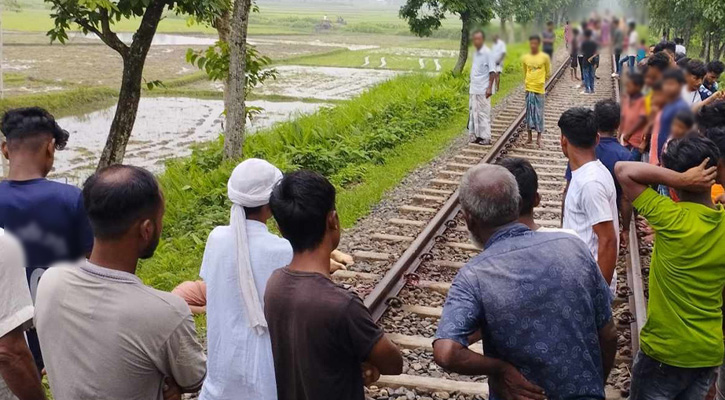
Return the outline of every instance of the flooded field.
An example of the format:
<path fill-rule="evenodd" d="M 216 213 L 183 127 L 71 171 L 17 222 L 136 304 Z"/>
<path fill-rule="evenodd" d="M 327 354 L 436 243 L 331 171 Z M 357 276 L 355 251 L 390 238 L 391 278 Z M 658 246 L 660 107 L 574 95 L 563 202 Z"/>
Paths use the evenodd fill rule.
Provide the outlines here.
<path fill-rule="evenodd" d="M 127 148 L 125 163 L 144 167 L 156 172 L 162 172 L 165 160 L 190 154 L 192 145 L 215 139 L 223 129 L 223 102 L 219 100 L 209 100 L 186 98 L 159 98 L 142 98 L 132 137 Z M 56 153 L 55 169 L 52 174 L 53 179 L 64 179 L 73 184 L 81 183 L 95 168 L 104 145 L 115 110 L 115 106 L 78 117 L 61 118 L 58 123 L 71 134 L 67 149 Z M 294 102 L 273 102 L 261 101 L 250 101 L 249 105 L 265 109 L 261 114 L 248 124 L 249 134 L 268 127 L 277 122 L 284 121 L 299 115 L 313 112 L 324 104 L 318 103 Z"/>

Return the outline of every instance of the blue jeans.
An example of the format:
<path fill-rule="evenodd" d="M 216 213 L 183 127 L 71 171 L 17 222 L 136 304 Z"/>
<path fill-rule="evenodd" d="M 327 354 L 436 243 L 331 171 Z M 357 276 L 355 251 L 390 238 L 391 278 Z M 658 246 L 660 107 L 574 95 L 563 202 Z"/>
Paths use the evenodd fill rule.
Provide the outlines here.
<path fill-rule="evenodd" d="M 629 72 L 634 72 L 635 60 L 635 56 L 625 56 L 619 61 L 619 65 L 617 67 L 617 72 L 620 73 L 624 63 L 626 62 L 627 63 L 629 68 Z"/>
<path fill-rule="evenodd" d="M 715 378 L 717 367 L 695 368 L 680 368 L 661 363 L 646 355 L 640 350 L 637 354 L 632 369 L 632 376 L 629 400 L 703 400 L 708 392 Z"/>
<path fill-rule="evenodd" d="M 594 66 L 586 61 L 582 68 L 582 80 L 584 87 L 586 93 L 594 93 L 594 82 L 595 78 L 594 73 Z"/>

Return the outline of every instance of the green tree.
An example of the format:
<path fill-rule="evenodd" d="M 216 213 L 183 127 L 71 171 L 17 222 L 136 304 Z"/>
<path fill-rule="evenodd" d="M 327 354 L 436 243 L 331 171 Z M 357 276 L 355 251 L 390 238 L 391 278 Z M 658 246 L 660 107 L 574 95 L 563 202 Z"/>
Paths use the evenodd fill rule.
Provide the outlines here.
<path fill-rule="evenodd" d="M 169 10 L 181 15 L 191 16 L 198 20 L 212 21 L 225 6 L 224 0 L 44 0 L 51 4 L 51 16 L 54 21 L 54 27 L 47 33 L 51 40 L 63 43 L 68 39 L 67 31 L 77 25 L 86 34 L 91 33 L 96 35 L 109 47 L 119 53 L 123 61 L 123 70 L 118 103 L 104 149 L 99 162 L 99 168 L 122 162 L 135 121 L 141 94 L 144 64 L 159 23 L 165 11 Z M 122 20 L 133 20 L 139 18 L 139 24 L 130 44 L 123 42 L 113 29 L 115 23 Z"/>
<path fill-rule="evenodd" d="M 430 36 L 434 31 L 440 28 L 441 22 L 448 15 L 457 15 L 461 21 L 461 35 L 458 59 L 453 71 L 456 75 L 461 73 L 467 61 L 471 29 L 476 24 L 484 24 L 489 22 L 493 16 L 493 0 L 408 0 L 400 9 L 399 15 L 408 22 L 411 31 L 415 34 L 422 37 Z"/>

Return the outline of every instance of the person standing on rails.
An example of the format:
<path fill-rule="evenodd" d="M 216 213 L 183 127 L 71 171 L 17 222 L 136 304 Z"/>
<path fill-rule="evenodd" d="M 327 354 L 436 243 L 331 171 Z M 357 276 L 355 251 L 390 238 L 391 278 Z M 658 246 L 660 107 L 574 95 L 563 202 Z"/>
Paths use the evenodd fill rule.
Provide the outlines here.
<path fill-rule="evenodd" d="M 543 51 L 548 55 L 550 59 L 553 59 L 554 48 L 554 44 L 556 39 L 556 35 L 554 31 L 554 24 L 552 21 L 548 21 L 546 25 L 546 29 L 542 33 Z"/>
<path fill-rule="evenodd" d="M 575 107 L 564 112 L 557 123 L 562 132 L 561 143 L 563 153 L 568 158 L 572 176 L 568 186 L 563 207 L 563 228 L 574 230 L 587 245 L 598 264 L 605 281 L 610 285 L 612 293 L 616 293 L 616 273 L 615 268 L 618 251 L 618 237 L 619 223 L 616 186 L 612 175 L 604 164 L 597 159 L 596 149 L 598 142 L 596 118 L 594 111 L 581 107 Z"/>
<path fill-rule="evenodd" d="M 499 165 L 480 164 L 467 171 L 461 182 L 459 198 L 471 237 L 484 251 L 466 264 L 457 275 L 448 293 L 433 345 L 435 361 L 445 369 L 465 375 L 489 375 L 490 399 L 525 398 L 537 400 L 581 397 L 586 398 L 604 398 L 604 386 L 614 361 L 617 337 L 611 311 L 609 290 L 585 244 L 571 234 L 535 232 L 517 221 L 521 208 L 517 181 L 507 169 Z M 481 338 L 483 345 L 483 354 L 477 353 L 467 347 Z"/>
<path fill-rule="evenodd" d="M 650 268 L 647 320 L 640 334 L 640 350 L 633 361 L 630 400 L 669 399 L 698 400 L 705 398 L 715 378 L 717 368 L 723 363 L 723 291 L 725 280 L 725 212 L 721 206 L 714 206 L 709 192 L 717 176 L 717 165 L 720 158 L 718 147 L 711 140 L 698 136 L 688 137 L 671 141 L 662 155 L 663 168 L 643 163 L 618 163 L 616 171 L 625 195 L 635 200 L 633 205 L 655 231 L 654 248 Z M 676 189 L 680 203 L 659 194 L 649 186 L 658 184 Z"/>
<path fill-rule="evenodd" d="M 621 73 L 620 64 L 621 56 L 623 51 L 624 43 L 624 35 L 622 30 L 620 27 L 620 23 L 618 17 L 613 17 L 611 28 L 612 46 L 615 59 L 615 64 L 616 72 L 611 75 L 616 78 Z"/>
<path fill-rule="evenodd" d="M 500 77 L 503 70 L 505 56 L 506 58 L 507 48 L 505 43 L 498 34 L 493 36 L 494 45 L 492 51 L 496 67 L 495 68 L 495 92 L 498 92 L 500 89 Z"/>
<path fill-rule="evenodd" d="M 94 246 L 89 259 L 72 264 L 54 266 L 46 271 L 38 286 L 35 321 L 44 354 L 50 387 L 56 400 L 93 399 L 179 399 L 182 392 L 195 392 L 200 388 L 206 373 L 206 358 L 197 338 L 195 324 L 187 304 L 178 296 L 146 286 L 136 274 L 139 259 L 151 258 L 160 240 L 164 210 L 164 197 L 154 175 L 142 168 L 120 165 L 114 165 L 98 171 L 85 182 L 83 189 L 83 198 L 94 233 Z"/>
<path fill-rule="evenodd" d="M 358 295 L 334 283 L 330 275 L 330 254 L 339 244 L 341 229 L 335 205 L 335 189 L 329 181 L 317 173 L 301 170 L 286 175 L 274 189 L 270 199 L 271 210 L 283 236 L 290 242 L 295 255 L 289 265 L 274 272 L 268 282 L 264 298 L 264 312 L 269 328 L 274 361 L 278 399 L 283 400 L 302 400 L 335 399 L 364 400 L 363 384 L 370 384 L 378 379 L 380 374 L 396 375 L 401 373 L 403 365 L 402 354 L 374 321 Z"/>
<path fill-rule="evenodd" d="M 33 299 L 39 281 L 46 269 L 58 262 L 78 260 L 88 255 L 93 244 L 92 232 L 86 215 L 80 190 L 74 186 L 52 181 L 46 178 L 53 167 L 55 152 L 65 148 L 70 134 L 58 125 L 53 116 L 43 109 L 36 107 L 9 110 L 3 115 L 1 128 L 7 140 L 2 146 L 3 156 L 9 160 L 9 172 L 7 180 L 0 182 L 0 227 L 13 234 L 22 243 L 27 261 L 26 276 Z M 42 356 L 35 329 L 27 331 L 28 342 L 39 371 L 44 367 Z"/>
<path fill-rule="evenodd" d="M 485 36 L 482 30 L 475 30 L 472 35 L 472 40 L 475 50 L 473 57 L 470 78 L 469 101 L 469 119 L 468 124 L 469 132 L 473 137 L 473 143 L 480 145 L 491 145 L 491 123 L 490 119 L 491 107 L 491 102 L 490 98 L 493 93 L 493 85 L 496 79 L 496 65 L 494 56 L 485 44 Z"/>
<path fill-rule="evenodd" d="M 582 63 L 582 81 L 584 89 L 580 94 L 594 94 L 595 78 L 595 73 L 599 47 L 597 43 L 593 38 L 592 31 L 588 29 L 584 33 L 584 40 L 581 46 L 581 51 L 583 56 Z"/>
<path fill-rule="evenodd" d="M 24 333 L 32 322 L 34 310 L 29 290 L 27 286 L 25 272 L 25 258 L 21 243 L 9 233 L 0 228 L 0 400 L 45 400 L 45 396 L 41 381 L 39 372 L 34 364 L 33 357 L 27 345 Z"/>
<path fill-rule="evenodd" d="M 541 37 L 534 35 L 529 38 L 530 52 L 522 57 L 522 62 L 526 95 L 526 120 L 528 131 L 528 139 L 527 144 L 532 144 L 532 130 L 536 130 L 537 134 L 537 147 L 542 148 L 541 136 L 544 131 L 545 84 L 547 79 L 551 73 L 551 63 L 550 58 L 547 54 L 540 51 Z"/>

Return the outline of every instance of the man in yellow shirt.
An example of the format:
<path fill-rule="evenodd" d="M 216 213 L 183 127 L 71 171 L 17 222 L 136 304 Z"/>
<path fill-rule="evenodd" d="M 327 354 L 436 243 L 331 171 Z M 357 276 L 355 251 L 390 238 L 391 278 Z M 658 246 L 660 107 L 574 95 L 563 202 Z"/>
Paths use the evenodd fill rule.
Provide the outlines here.
<path fill-rule="evenodd" d="M 537 35 L 534 35 L 529 38 L 530 50 L 530 54 L 525 54 L 522 58 L 526 95 L 526 121 L 528 129 L 528 144 L 532 144 L 532 130 L 537 130 L 537 147 L 542 148 L 541 135 L 544 130 L 545 83 L 551 72 L 551 66 L 550 57 L 546 54 L 540 51 L 541 38 Z"/>

